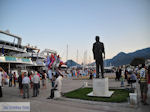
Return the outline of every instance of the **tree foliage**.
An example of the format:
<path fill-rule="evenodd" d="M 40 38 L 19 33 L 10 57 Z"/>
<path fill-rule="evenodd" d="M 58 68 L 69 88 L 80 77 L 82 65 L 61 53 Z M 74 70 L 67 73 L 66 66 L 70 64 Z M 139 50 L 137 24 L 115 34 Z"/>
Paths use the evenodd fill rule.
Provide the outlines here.
<path fill-rule="evenodd" d="M 140 64 L 144 64 L 145 63 L 145 59 L 143 58 L 135 58 L 131 61 L 130 65 L 134 66 L 138 66 Z"/>

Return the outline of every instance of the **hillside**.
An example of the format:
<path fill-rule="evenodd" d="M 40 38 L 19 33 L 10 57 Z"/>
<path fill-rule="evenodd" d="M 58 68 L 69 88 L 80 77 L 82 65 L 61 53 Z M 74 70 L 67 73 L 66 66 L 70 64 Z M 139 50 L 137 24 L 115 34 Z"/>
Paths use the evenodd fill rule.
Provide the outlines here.
<path fill-rule="evenodd" d="M 150 48 L 146 48 L 144 49 L 138 50 L 134 52 L 128 53 L 121 52 L 119 53 L 111 59 L 108 59 L 104 61 L 106 67 L 107 66 L 111 66 L 109 65 L 118 66 L 123 65 L 130 64 L 130 63 L 133 59 L 138 57 L 139 58 L 143 58 L 147 59 L 150 58 Z"/>
<path fill-rule="evenodd" d="M 68 67 L 77 66 L 81 66 L 79 64 L 72 60 L 67 60 L 66 64 Z"/>
<path fill-rule="evenodd" d="M 135 58 L 141 58 L 150 59 L 150 47 L 143 49 L 135 51 L 136 52 L 127 53 L 121 52 L 119 53 L 111 59 L 107 59 L 104 61 L 104 65 L 106 66 L 110 66 L 110 65 L 114 66 L 118 66 L 123 65 L 130 64 L 131 61 Z M 94 65 L 96 63 L 91 63 L 91 65 Z"/>

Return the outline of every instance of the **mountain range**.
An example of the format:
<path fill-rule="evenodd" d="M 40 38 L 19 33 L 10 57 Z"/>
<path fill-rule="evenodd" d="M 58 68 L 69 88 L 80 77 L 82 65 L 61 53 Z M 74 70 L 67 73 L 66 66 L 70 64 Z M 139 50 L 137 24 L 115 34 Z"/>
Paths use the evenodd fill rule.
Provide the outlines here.
<path fill-rule="evenodd" d="M 67 60 L 66 65 L 69 67 L 76 66 L 80 67 L 81 65 L 72 60 Z"/>
<path fill-rule="evenodd" d="M 118 66 L 123 65 L 130 64 L 131 61 L 135 58 L 139 58 L 150 59 L 150 47 L 146 48 L 143 49 L 139 50 L 138 50 L 134 52 L 128 53 L 121 52 L 119 53 L 111 59 L 107 59 L 104 61 L 104 65 L 106 66 L 110 66 L 110 65 L 114 66 Z"/>
<path fill-rule="evenodd" d="M 104 60 L 104 65 L 107 66 L 119 66 L 123 65 L 130 64 L 131 61 L 135 58 L 139 58 L 150 59 L 150 47 L 146 48 L 143 49 L 139 50 L 138 50 L 134 52 L 127 53 L 121 52 L 119 53 L 111 59 L 108 59 Z M 68 60 L 66 63 L 68 67 L 75 66 L 81 66 L 81 65 L 72 60 Z M 95 62 L 94 62 L 90 64 L 87 65 L 95 65 Z"/>

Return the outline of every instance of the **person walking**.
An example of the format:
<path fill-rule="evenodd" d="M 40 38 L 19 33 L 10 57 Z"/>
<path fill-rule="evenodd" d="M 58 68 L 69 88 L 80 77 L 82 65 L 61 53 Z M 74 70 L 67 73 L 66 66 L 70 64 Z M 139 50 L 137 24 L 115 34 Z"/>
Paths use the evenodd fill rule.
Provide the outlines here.
<path fill-rule="evenodd" d="M 30 81 L 30 87 L 32 90 L 33 86 L 33 82 L 32 82 L 34 74 L 33 71 L 32 71 L 29 77 Z"/>
<path fill-rule="evenodd" d="M 147 98 L 148 86 L 148 70 L 147 72 L 145 64 L 142 64 L 142 67 L 140 71 L 140 83 L 141 97 L 141 101 L 144 105 L 148 105 L 147 100 L 146 102 Z"/>
<path fill-rule="evenodd" d="M 2 97 L 3 96 L 2 91 L 2 83 L 4 70 L 0 67 L 0 97 Z"/>
<path fill-rule="evenodd" d="M 47 89 L 46 88 L 46 76 L 47 76 L 45 72 L 43 70 L 42 77 L 42 84 L 43 88 Z"/>
<path fill-rule="evenodd" d="M 51 87 L 54 87 L 54 74 L 52 73 L 52 69 L 51 67 L 48 71 L 48 76 L 51 83 Z"/>
<path fill-rule="evenodd" d="M 116 68 L 116 74 L 115 72 L 116 76 L 115 80 L 118 80 L 119 78 L 118 79 L 119 75 L 119 70 L 120 69 Z"/>
<path fill-rule="evenodd" d="M 12 87 L 12 73 L 10 72 L 8 73 L 9 79 L 9 87 Z"/>
<path fill-rule="evenodd" d="M 14 87 L 16 87 L 16 73 L 15 71 L 13 75 Z"/>
<path fill-rule="evenodd" d="M 38 88 L 38 93 L 39 95 L 39 90 L 41 86 L 40 86 L 41 74 L 38 70 L 37 72 L 37 76 L 38 74 L 40 81 L 39 79 Z"/>
<path fill-rule="evenodd" d="M 96 62 L 96 78 L 99 78 L 99 65 L 101 68 L 101 75 L 103 79 L 104 77 L 104 69 L 103 62 L 103 58 L 105 58 L 105 52 L 104 45 L 101 41 L 100 43 L 100 39 L 99 36 L 96 36 L 95 40 L 96 38 L 96 41 L 93 45 L 93 51 L 94 59 Z"/>
<path fill-rule="evenodd" d="M 119 82 L 122 72 L 122 70 L 120 66 L 119 69 L 118 80 Z"/>
<path fill-rule="evenodd" d="M 26 73 L 25 72 L 24 77 L 22 81 L 23 87 L 23 99 L 25 99 L 26 97 L 26 92 L 27 94 L 27 98 L 30 98 L 29 97 L 29 88 L 30 80 Z"/>
<path fill-rule="evenodd" d="M 39 89 L 38 91 L 39 87 L 38 88 L 40 80 L 40 79 L 36 71 L 33 77 L 33 82 L 32 80 L 33 84 L 33 96 L 31 97 L 37 97 L 38 93 Z"/>
<path fill-rule="evenodd" d="M 122 74 L 120 78 L 121 80 L 120 79 L 121 83 L 121 87 L 124 87 L 124 79 L 125 81 L 123 74 Z"/>
<path fill-rule="evenodd" d="M 149 98 L 150 96 L 150 64 L 148 67 L 148 73 L 147 71 L 148 75 L 148 94 L 147 94 Z"/>
<path fill-rule="evenodd" d="M 24 73 L 23 73 L 19 75 L 18 80 L 20 92 L 20 95 L 23 95 L 23 87 L 22 80 L 24 77 Z"/>
<path fill-rule="evenodd" d="M 125 67 L 125 73 L 124 71 L 125 79 L 126 81 L 127 79 L 127 69 Z"/>

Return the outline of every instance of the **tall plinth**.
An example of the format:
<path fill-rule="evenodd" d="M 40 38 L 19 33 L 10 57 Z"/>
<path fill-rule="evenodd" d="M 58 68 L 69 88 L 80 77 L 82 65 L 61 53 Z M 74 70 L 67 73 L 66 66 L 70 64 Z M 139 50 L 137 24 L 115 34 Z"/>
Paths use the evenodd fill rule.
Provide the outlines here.
<path fill-rule="evenodd" d="M 109 91 L 108 82 L 108 78 L 104 78 L 102 79 L 93 79 L 93 91 L 92 92 L 88 94 L 88 96 L 92 96 L 103 97 L 111 97 L 111 96 L 114 92 L 113 91 Z"/>

